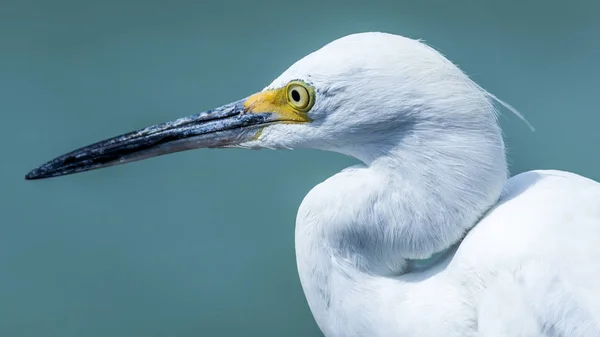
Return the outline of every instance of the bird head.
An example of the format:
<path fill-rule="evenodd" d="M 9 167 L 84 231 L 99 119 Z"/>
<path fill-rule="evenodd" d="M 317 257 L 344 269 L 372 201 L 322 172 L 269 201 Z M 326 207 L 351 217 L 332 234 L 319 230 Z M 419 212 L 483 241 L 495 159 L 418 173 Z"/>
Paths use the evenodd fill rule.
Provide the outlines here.
<path fill-rule="evenodd" d="M 504 150 L 493 106 L 488 94 L 471 81 L 466 75 L 439 53 L 420 41 L 384 33 L 361 33 L 347 36 L 334 41 L 296 62 L 260 92 L 214 109 L 118 136 L 81 148 L 61 156 L 31 171 L 25 178 L 37 179 L 76 173 L 189 149 L 231 147 L 258 148 L 313 148 L 343 153 L 368 163 L 387 156 L 402 147 L 416 151 L 443 146 L 451 147 L 453 142 L 442 142 L 452 138 L 465 140 L 454 144 L 459 147 L 478 146 Z"/>

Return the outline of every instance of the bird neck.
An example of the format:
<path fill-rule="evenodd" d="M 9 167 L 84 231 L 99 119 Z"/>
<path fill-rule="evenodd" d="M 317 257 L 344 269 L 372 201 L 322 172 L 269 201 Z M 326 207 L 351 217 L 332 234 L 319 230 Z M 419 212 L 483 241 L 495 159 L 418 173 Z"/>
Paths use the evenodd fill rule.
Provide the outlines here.
<path fill-rule="evenodd" d="M 296 226 L 296 251 L 299 275 L 310 306 L 317 319 L 334 312 L 335 319 L 340 319 L 348 309 L 343 303 L 353 294 L 364 294 L 375 291 L 371 283 L 381 280 L 394 280 L 397 291 L 409 292 L 418 285 L 413 282 L 400 282 L 405 274 L 439 267 L 441 261 L 452 254 L 444 254 L 455 247 L 486 211 L 497 202 L 507 178 L 507 173 L 503 142 L 498 128 L 486 134 L 437 130 L 431 134 L 420 133 L 418 137 L 406 136 L 391 147 L 363 148 L 363 157 L 360 152 L 351 154 L 363 161 L 364 165 L 348 168 L 328 179 L 311 190 L 300 206 Z M 368 299 L 378 298 L 377 294 L 371 294 L 357 303 L 363 307 L 380 305 Z M 318 324 L 326 326 L 330 323 L 324 321 Z"/>
<path fill-rule="evenodd" d="M 418 265 L 430 264 L 464 237 L 486 211 L 496 203 L 508 178 L 504 145 L 499 127 L 491 123 L 490 129 L 464 130 L 447 130 L 428 128 L 409 134 L 403 134 L 388 147 L 378 146 L 356 155 L 365 165 L 365 172 L 384 184 L 370 188 L 377 199 L 365 202 L 360 207 L 380 213 L 369 219 L 377 219 L 385 231 L 377 231 L 375 226 L 369 227 L 372 231 L 364 231 L 363 236 L 388 235 L 389 258 L 412 260 Z"/>

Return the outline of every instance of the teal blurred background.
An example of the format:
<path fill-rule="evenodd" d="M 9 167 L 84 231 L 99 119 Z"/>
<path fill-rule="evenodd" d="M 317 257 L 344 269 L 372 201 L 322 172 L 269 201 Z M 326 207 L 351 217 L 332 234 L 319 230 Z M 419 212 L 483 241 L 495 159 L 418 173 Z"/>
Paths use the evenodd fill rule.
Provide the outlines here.
<path fill-rule="evenodd" d="M 534 133 L 508 112 L 502 119 L 508 143 L 512 174 L 535 168 L 564 168 L 600 180 L 600 161 L 597 154 L 600 86 L 600 2 L 596 1 L 319 1 L 148 1 L 0 0 L 0 111 L 2 116 L 0 195 L 0 336 L 20 337 L 245 336 L 321 336 L 305 302 L 296 271 L 293 234 L 296 211 L 304 195 L 316 184 L 355 161 L 340 155 L 306 150 L 287 151 L 208 150 L 180 153 L 97 171 L 43 181 L 24 181 L 23 176 L 32 168 L 64 152 L 118 134 L 214 107 L 260 90 L 296 60 L 336 38 L 360 31 L 384 31 L 426 40 L 472 76 L 482 86 L 519 109 L 538 130 Z"/>

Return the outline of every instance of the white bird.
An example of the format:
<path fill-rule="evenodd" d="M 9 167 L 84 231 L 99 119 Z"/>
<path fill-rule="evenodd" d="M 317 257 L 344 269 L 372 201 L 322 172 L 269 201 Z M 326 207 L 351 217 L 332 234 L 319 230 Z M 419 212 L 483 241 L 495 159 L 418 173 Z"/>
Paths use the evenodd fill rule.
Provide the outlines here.
<path fill-rule="evenodd" d="M 52 160 L 29 173 L 26 179 L 38 179 L 84 171 L 183 150 L 205 147 L 285 148 L 312 148 L 342 153 L 360 160 L 363 164 L 345 169 L 312 189 L 302 202 L 296 220 L 296 251 L 299 276 L 309 306 L 318 325 L 326 337 L 464 336 L 507 337 L 551 336 L 600 336 L 600 183 L 575 174 L 549 170 L 531 171 L 508 178 L 505 148 L 494 104 L 496 98 L 481 88 L 436 50 L 419 41 L 386 33 L 361 33 L 343 37 L 300 59 L 259 93 L 213 110 L 150 127 L 88 146 Z"/>

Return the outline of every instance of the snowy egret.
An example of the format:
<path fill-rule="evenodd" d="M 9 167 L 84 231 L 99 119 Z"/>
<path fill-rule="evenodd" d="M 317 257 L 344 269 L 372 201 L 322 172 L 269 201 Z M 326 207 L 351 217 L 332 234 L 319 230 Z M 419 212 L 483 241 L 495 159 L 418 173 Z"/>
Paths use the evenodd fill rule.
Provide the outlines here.
<path fill-rule="evenodd" d="M 274 148 L 312 148 L 342 153 L 357 158 L 363 164 L 345 169 L 312 189 L 302 202 L 296 220 L 296 254 L 299 275 L 309 306 L 318 325 L 326 337 L 461 336 L 600 336 L 600 183 L 575 174 L 549 170 L 531 171 L 508 178 L 504 144 L 494 105 L 496 98 L 484 90 L 438 52 L 420 41 L 385 33 L 360 33 L 343 37 L 300 59 L 259 93 L 212 110 L 115 137 L 65 154 L 28 173 L 26 179 L 39 179 L 90 170 L 188 149 L 215 147 Z"/>

